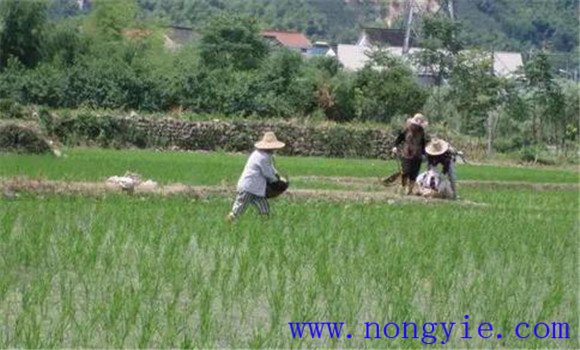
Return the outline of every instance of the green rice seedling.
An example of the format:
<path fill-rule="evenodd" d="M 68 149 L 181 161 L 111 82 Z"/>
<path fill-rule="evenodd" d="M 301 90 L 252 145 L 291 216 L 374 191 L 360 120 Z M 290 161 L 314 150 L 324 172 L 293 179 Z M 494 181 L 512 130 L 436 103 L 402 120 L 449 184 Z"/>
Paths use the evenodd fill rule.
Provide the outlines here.
<path fill-rule="evenodd" d="M 157 152 L 148 150 L 119 150 L 85 149 L 80 148 L 65 151 L 67 157 L 56 158 L 52 156 L 4 154 L 0 156 L 0 177 L 24 176 L 57 180 L 82 181 L 103 181 L 112 175 L 123 175 L 127 171 L 135 172 L 161 183 L 170 183 L 177 182 L 200 185 L 216 185 L 224 183 L 229 186 L 234 186 L 243 168 L 247 155 L 214 153 Z M 309 176 L 322 177 L 361 177 L 370 178 L 373 182 L 396 171 L 399 167 L 397 162 L 367 159 L 334 159 L 311 157 L 287 157 L 277 156 L 277 168 L 284 174 L 290 175 L 291 182 L 294 176 L 305 177 Z M 577 183 L 580 179 L 578 172 L 571 169 L 516 167 L 481 165 L 469 165 L 459 164 L 458 168 L 459 180 L 502 181 L 510 181 L 534 183 Z M 341 184 L 317 183 L 327 188 L 342 187 Z M 298 180 L 297 185 L 303 186 L 304 180 Z M 310 182 L 318 180 L 311 178 Z"/>
<path fill-rule="evenodd" d="M 576 313 L 578 276 L 576 268 L 578 198 L 574 191 L 498 188 L 462 187 L 461 197 L 486 206 L 466 206 L 459 203 L 372 203 L 283 198 L 272 201 L 272 216 L 263 221 L 251 209 L 233 225 L 224 221 L 232 199 L 219 197 L 192 201 L 191 197 L 131 196 L 22 195 L 14 200 L 0 202 L 0 265 L 6 273 L 0 274 L 0 347 L 312 347 L 316 346 L 362 348 L 393 347 L 415 348 L 422 345 L 419 339 L 365 339 L 364 322 L 462 322 L 466 313 L 474 323 L 487 321 L 504 334 L 504 338 L 466 340 L 454 335 L 446 344 L 439 343 L 444 336 L 441 330 L 434 333 L 439 347 L 561 347 L 578 348 L 578 340 L 571 331 L 569 339 L 516 339 L 513 329 L 518 322 L 568 322 L 571 330 L 578 328 Z M 287 322 L 342 321 L 353 339 L 292 339 Z"/>

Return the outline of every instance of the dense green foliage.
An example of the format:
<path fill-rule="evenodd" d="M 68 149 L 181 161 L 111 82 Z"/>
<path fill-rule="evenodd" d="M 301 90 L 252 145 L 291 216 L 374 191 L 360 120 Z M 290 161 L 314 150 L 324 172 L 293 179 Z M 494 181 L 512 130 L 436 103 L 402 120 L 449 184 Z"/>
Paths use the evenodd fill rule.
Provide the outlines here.
<path fill-rule="evenodd" d="M 42 56 L 42 34 L 46 20 L 45 12 L 46 8 L 46 3 L 41 1 L 32 1 L 2 0 L 0 4 L 0 67 L 5 66 L 11 56 L 16 58 L 23 64 L 28 67 L 32 67 L 40 61 Z"/>
<path fill-rule="evenodd" d="M 355 93 L 356 115 L 377 121 L 389 121 L 393 117 L 399 115 L 410 115 L 421 109 L 427 97 L 426 91 L 411 80 L 412 74 L 410 68 L 397 59 L 384 52 L 378 51 L 371 57 L 375 64 L 368 64 L 358 72 L 354 82 Z M 377 73 L 376 66 L 381 68 Z"/>
<path fill-rule="evenodd" d="M 268 47 L 265 41 L 257 35 L 259 28 L 256 22 L 246 17 L 232 16 L 215 16 L 207 26 L 204 31 L 199 47 L 201 64 L 211 69 L 231 67 L 236 70 L 244 70 L 255 69 L 259 67 L 261 62 L 268 52 Z"/>
<path fill-rule="evenodd" d="M 487 46 L 494 45 L 497 49 L 522 50 L 532 48 L 538 48 L 549 47 L 555 51 L 573 53 L 578 45 L 578 18 L 579 2 L 572 0 L 542 1 L 526 0 L 478 0 L 474 1 L 457 0 L 457 14 L 465 26 L 464 37 L 467 42 Z"/>
<path fill-rule="evenodd" d="M 219 113 L 231 115 L 270 117 L 294 117 L 323 112 L 326 106 L 319 97 L 326 83 L 334 87 L 326 102 L 345 108 L 337 112 L 342 116 L 339 120 L 351 119 L 389 121 L 393 116 L 413 112 L 422 106 L 426 94 L 414 80 L 411 72 L 400 63 L 395 71 L 383 73 L 369 69 L 359 74 L 338 75 L 339 67 L 335 61 L 325 58 L 306 60 L 299 54 L 285 49 L 270 48 L 259 35 L 257 23 L 246 16 L 216 14 L 202 30 L 202 37 L 198 46 L 185 48 L 176 53 L 163 49 L 163 32 L 154 26 L 134 27 L 136 13 L 135 2 L 94 1 L 92 12 L 88 17 L 46 24 L 46 30 L 36 36 L 45 39 L 38 44 L 44 56 L 35 69 L 27 69 L 28 61 L 23 61 L 17 56 L 7 56 L 0 77 L 0 97 L 9 98 L 22 104 L 33 103 L 56 107 L 77 107 L 81 106 L 159 111 L 181 108 L 200 113 Z M 29 33 L 13 31 L 0 37 L 19 42 L 26 40 Z M 381 84 L 392 84 L 390 90 L 376 91 Z M 35 16 L 43 18 L 44 9 L 37 6 Z M 356 91 L 365 93 L 364 99 L 355 99 Z M 3 11 L 0 16 L 12 16 L 11 12 Z"/>
<path fill-rule="evenodd" d="M 385 19 L 388 15 L 389 5 L 393 1 L 402 4 L 403 1 L 387 0 L 355 1 L 259 0 L 137 0 L 145 15 L 163 15 L 170 23 L 193 26 L 199 29 L 210 16 L 225 10 L 255 16 L 267 27 L 302 31 L 308 35 L 342 43 L 353 42 L 357 38 L 360 25 L 370 24 L 385 26 Z M 532 0 L 454 0 L 456 17 L 462 22 L 466 29 L 462 34 L 467 44 L 475 44 L 487 47 L 494 44 L 499 49 L 518 51 L 534 47 L 539 48 L 548 43 L 555 51 L 573 52 L 578 44 L 578 2 L 573 0 L 536 1 Z"/>
<path fill-rule="evenodd" d="M 165 31 L 152 20 L 140 18 L 143 2 L 96 0 L 87 16 L 68 17 L 64 14 L 53 14 L 56 3 L 3 0 L 0 4 L 0 43 L 0 108 L 3 116 L 18 116 L 18 105 L 36 104 L 60 108 L 77 108 L 82 107 L 150 111 L 190 111 L 194 113 L 259 118 L 281 118 L 310 117 L 340 121 L 372 121 L 398 124 L 417 111 L 425 111 L 431 120 L 466 134 L 487 138 L 489 152 L 495 148 L 507 151 L 533 146 L 533 159 L 549 143 L 564 149 L 572 149 L 580 133 L 574 114 L 578 104 L 578 86 L 570 81 L 559 81 L 548 52 L 542 51 L 529 58 L 520 81 L 506 81 L 491 74 L 488 52 L 464 53 L 460 50 L 465 46 L 463 25 L 438 16 L 426 16 L 422 24 L 424 52 L 413 59 L 423 71 L 434 73 L 436 87 L 425 87 L 420 84 L 408 62 L 393 57 L 386 51 L 372 52 L 370 64 L 358 72 L 342 71 L 336 59 L 321 57 L 306 59 L 299 53 L 267 45 L 259 35 L 260 23 L 254 18 L 227 12 L 236 9 L 235 2 L 212 2 L 223 6 L 200 24 L 201 40 L 175 52 L 164 47 Z M 193 1 L 186 4 L 199 12 L 203 2 Z M 308 2 L 288 2 L 287 6 L 315 6 Z M 155 14 L 158 9 L 155 1 L 150 1 L 148 7 Z M 178 5 L 177 1 L 166 4 L 168 11 Z M 64 18 L 56 22 L 46 18 Z M 65 0 L 60 8 L 67 9 Z"/>
<path fill-rule="evenodd" d="M 420 46 L 424 49 L 415 53 L 412 58 L 419 65 L 426 68 L 434 74 L 435 85 L 441 85 L 445 79 L 448 79 L 452 73 L 454 66 L 455 56 L 463 49 L 463 45 L 458 37 L 461 32 L 461 27 L 459 22 L 451 21 L 444 17 L 440 16 L 424 16 L 422 24 Z"/>
<path fill-rule="evenodd" d="M 578 99 L 578 85 L 564 79 L 558 79 L 549 58 L 549 53 L 543 50 L 529 57 L 521 71 L 511 78 L 494 75 L 493 51 L 477 50 L 461 50 L 465 44 L 461 39 L 461 24 L 439 16 L 428 16 L 424 18 L 422 29 L 423 35 L 422 45 L 425 49 L 413 55 L 414 61 L 422 68 L 433 73 L 435 85 L 425 107 L 435 119 L 451 124 L 453 128 L 463 133 L 486 137 L 488 153 L 493 151 L 495 142 L 498 137 L 503 138 L 504 151 L 510 148 L 515 149 L 522 146 L 536 145 L 537 149 L 533 151 L 527 150 L 532 154 L 531 159 L 537 159 L 537 153 L 544 143 L 558 145 L 560 149 L 566 149 L 566 145 L 572 144 L 578 137 L 577 113 L 571 111 L 579 108 Z M 443 81 L 447 82 L 446 86 L 440 87 Z M 530 158 L 527 154 L 523 158 Z"/>
<path fill-rule="evenodd" d="M 338 42 L 353 42 L 358 36 L 358 23 L 373 23 L 379 19 L 381 12 L 384 13 L 386 4 L 383 0 L 381 4 L 374 4 L 368 1 L 360 2 L 353 2 L 346 4 L 339 2 L 300 0 L 211 0 L 175 0 L 171 1 L 155 0 L 137 0 L 145 16 L 162 16 L 170 23 L 191 26 L 198 29 L 203 27 L 208 18 L 216 14 L 226 11 L 249 15 L 258 18 L 262 26 L 268 28 L 295 30 L 302 31 L 310 37 L 328 39 Z"/>
<path fill-rule="evenodd" d="M 0 126 L 0 152 L 34 153 L 38 154 L 45 153 L 51 153 L 51 149 L 47 141 L 31 129 L 11 124 Z"/>
<path fill-rule="evenodd" d="M 570 77 L 580 64 L 580 58 L 578 54 L 579 34 L 579 25 L 578 18 L 580 9 L 578 1 L 572 0 L 478 0 L 457 0 L 456 5 L 459 19 L 465 27 L 461 38 L 469 45 L 477 45 L 485 49 L 523 52 L 528 53 L 543 49 L 551 51 L 549 57 L 551 65 L 562 70 L 563 75 Z"/>

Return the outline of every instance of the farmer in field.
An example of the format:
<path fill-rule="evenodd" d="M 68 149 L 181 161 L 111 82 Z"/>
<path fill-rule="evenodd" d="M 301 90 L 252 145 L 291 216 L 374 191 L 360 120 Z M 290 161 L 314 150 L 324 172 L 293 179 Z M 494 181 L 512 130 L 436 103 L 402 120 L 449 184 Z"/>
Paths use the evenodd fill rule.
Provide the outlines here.
<path fill-rule="evenodd" d="M 451 189 L 451 198 L 455 200 L 457 196 L 456 189 L 456 180 L 455 165 L 456 157 L 458 154 L 453 147 L 450 146 L 449 143 L 441 139 L 433 139 L 426 145 L 425 149 L 429 170 L 433 170 L 437 168 L 438 165 L 442 165 L 442 174 L 447 176 Z"/>
<path fill-rule="evenodd" d="M 255 205 L 261 215 L 269 215 L 269 204 L 266 197 L 267 183 L 274 183 L 286 181 L 280 177 L 273 165 L 272 157 L 275 150 L 283 148 L 286 145 L 278 140 L 273 132 L 266 132 L 261 140 L 255 144 L 255 149 L 247 161 L 244 169 L 239 179 L 237 186 L 237 195 L 234 202 L 233 207 L 227 218 L 230 222 L 243 214 L 249 203 Z"/>
<path fill-rule="evenodd" d="M 427 171 L 420 174 L 419 175 L 416 182 L 419 187 L 418 191 L 420 195 L 427 198 L 453 199 L 453 192 L 451 188 L 450 181 L 445 177 L 435 168 L 432 168 Z"/>
<path fill-rule="evenodd" d="M 407 195 L 412 194 L 416 179 L 419 173 L 424 153 L 427 140 L 424 128 L 429 124 L 421 113 L 417 113 L 411 118 L 407 120 L 405 128 L 399 134 L 395 142 L 395 147 L 391 150 L 395 154 L 400 154 L 401 162 L 401 184 L 403 188 L 407 186 Z"/>

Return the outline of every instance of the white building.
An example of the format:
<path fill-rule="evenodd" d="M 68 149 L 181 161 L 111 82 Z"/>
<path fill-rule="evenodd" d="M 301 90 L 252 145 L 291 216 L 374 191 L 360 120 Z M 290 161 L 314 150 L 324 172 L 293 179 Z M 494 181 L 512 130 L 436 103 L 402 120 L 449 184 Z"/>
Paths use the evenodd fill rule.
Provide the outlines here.
<path fill-rule="evenodd" d="M 370 60 L 369 53 L 378 48 L 384 48 L 394 55 L 403 58 L 403 44 L 404 36 L 401 30 L 382 29 L 374 28 L 365 28 L 361 34 L 356 45 L 351 45 L 339 44 L 337 48 L 337 58 L 346 70 L 352 71 L 356 71 L 364 67 Z M 522 55 L 516 52 L 506 52 L 498 51 L 494 53 L 494 71 L 497 76 L 506 77 L 512 76 L 517 70 L 523 66 Z M 410 38 L 411 47 L 408 53 L 409 57 L 421 50 L 421 48 L 413 46 L 414 38 Z M 424 69 L 411 65 L 414 71 L 420 75 L 425 75 Z"/>

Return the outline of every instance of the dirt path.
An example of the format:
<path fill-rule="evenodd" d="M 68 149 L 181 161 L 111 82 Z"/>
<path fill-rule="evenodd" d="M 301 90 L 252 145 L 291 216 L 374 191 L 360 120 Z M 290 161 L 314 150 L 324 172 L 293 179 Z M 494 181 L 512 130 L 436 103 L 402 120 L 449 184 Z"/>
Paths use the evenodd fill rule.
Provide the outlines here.
<path fill-rule="evenodd" d="M 459 186 L 482 187 L 495 187 L 518 188 L 524 188 L 538 190 L 576 190 L 580 189 L 580 184 L 576 183 L 538 183 L 515 181 L 492 181 L 470 180 L 460 180 L 458 182 Z M 368 186 L 373 185 L 380 187 L 379 178 L 367 177 L 342 177 L 320 176 L 297 176 L 290 179 L 308 182 L 321 182 L 359 186 L 364 185 Z"/>
<path fill-rule="evenodd" d="M 390 204 L 405 202 L 412 202 L 436 204 L 451 203 L 458 205 L 477 206 L 486 206 L 486 204 L 462 200 L 452 202 L 444 200 L 411 196 L 403 196 L 397 193 L 397 188 L 391 189 L 387 188 L 377 192 L 361 191 L 324 190 L 312 189 L 289 189 L 284 195 L 285 197 L 301 199 L 316 199 L 342 201 L 373 202 L 386 202 Z M 0 179 L 0 188 L 6 198 L 16 196 L 18 192 L 50 193 L 59 194 L 80 194 L 95 195 L 107 193 L 120 193 L 124 192 L 119 186 L 108 184 L 104 182 L 74 182 L 47 180 L 39 180 L 23 178 Z M 231 186 L 193 186 L 176 183 L 153 187 L 137 186 L 132 194 L 175 195 L 186 195 L 198 198 L 206 198 L 212 196 L 234 196 L 235 188 Z"/>

